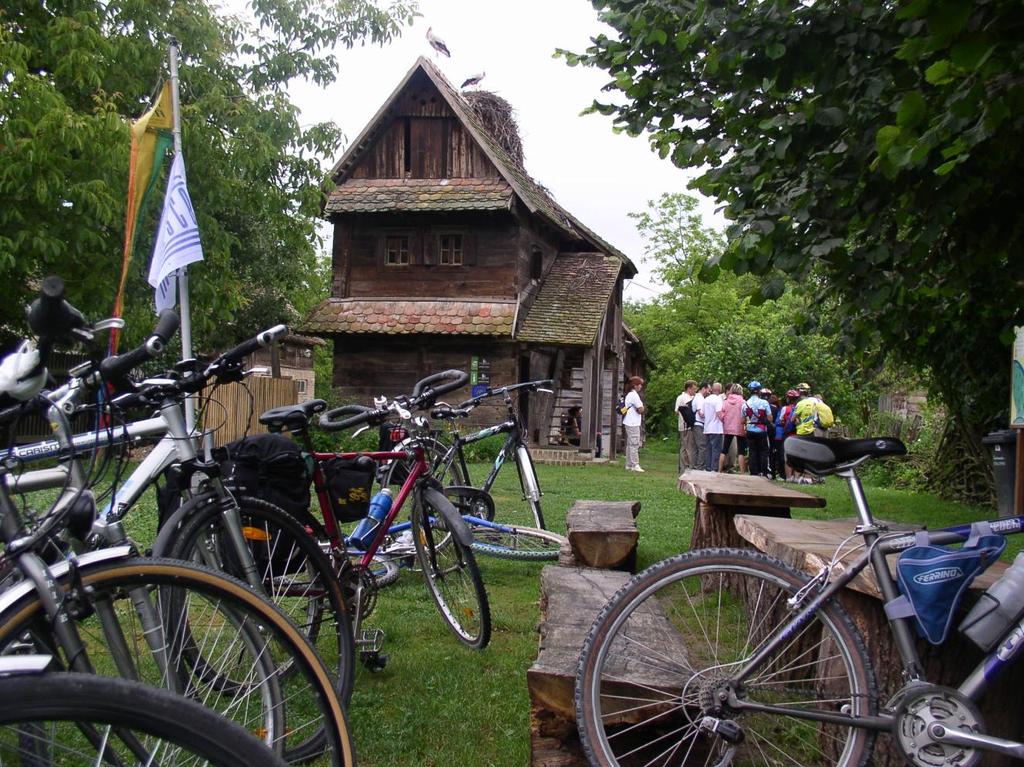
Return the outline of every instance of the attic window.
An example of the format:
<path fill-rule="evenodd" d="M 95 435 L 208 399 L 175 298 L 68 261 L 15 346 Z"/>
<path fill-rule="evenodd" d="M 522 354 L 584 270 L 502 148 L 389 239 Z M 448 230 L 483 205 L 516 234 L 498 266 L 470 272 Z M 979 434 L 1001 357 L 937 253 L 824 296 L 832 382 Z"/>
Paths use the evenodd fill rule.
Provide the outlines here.
<path fill-rule="evenodd" d="M 387 236 L 385 246 L 385 264 L 390 265 L 408 265 L 410 262 L 409 236 L 403 235 Z"/>
<path fill-rule="evenodd" d="M 537 280 L 541 279 L 543 268 L 543 254 L 541 249 L 534 245 L 531 250 L 530 271 L 530 276 L 532 280 Z"/>
<path fill-rule="evenodd" d="M 461 265 L 464 263 L 463 254 L 463 238 L 461 234 L 447 234 L 439 236 L 439 264 L 444 265 Z"/>

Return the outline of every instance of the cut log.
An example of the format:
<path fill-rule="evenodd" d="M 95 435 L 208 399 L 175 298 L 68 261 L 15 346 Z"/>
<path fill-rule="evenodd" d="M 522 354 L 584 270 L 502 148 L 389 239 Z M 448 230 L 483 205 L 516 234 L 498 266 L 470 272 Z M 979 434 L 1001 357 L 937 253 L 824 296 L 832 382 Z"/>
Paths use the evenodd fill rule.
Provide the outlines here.
<path fill-rule="evenodd" d="M 635 568 L 638 537 L 634 509 L 639 513 L 639 504 L 631 502 L 613 502 L 582 500 L 575 502 L 567 514 L 566 521 L 567 534 L 572 554 L 572 564 L 578 566 L 624 570 L 632 572 Z"/>
<path fill-rule="evenodd" d="M 541 573 L 541 605 L 540 648 L 537 659 L 526 675 L 531 703 L 531 732 L 532 764 L 553 767 L 585 765 L 577 732 L 574 694 L 575 680 L 580 651 L 594 621 L 607 602 L 630 578 L 626 573 L 595 569 L 548 566 Z M 628 618 L 627 634 L 642 646 L 660 648 L 668 655 L 685 658 L 686 652 L 676 631 L 659 608 L 656 600 L 650 599 Z M 605 669 L 617 682 L 625 699 L 635 695 L 638 688 L 648 693 L 665 685 L 664 675 L 639 660 L 631 651 L 635 644 L 611 647 Z M 617 713 L 607 711 L 608 720 L 629 724 L 630 708 Z M 682 690 L 665 688 L 666 699 L 677 699 Z"/>

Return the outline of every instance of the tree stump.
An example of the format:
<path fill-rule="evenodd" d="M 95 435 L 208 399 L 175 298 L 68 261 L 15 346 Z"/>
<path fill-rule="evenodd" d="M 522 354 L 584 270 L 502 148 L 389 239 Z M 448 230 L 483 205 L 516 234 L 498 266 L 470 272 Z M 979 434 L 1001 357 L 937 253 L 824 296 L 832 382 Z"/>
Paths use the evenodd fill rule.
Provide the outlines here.
<path fill-rule="evenodd" d="M 571 507 L 566 518 L 567 537 L 571 551 L 571 561 L 566 558 L 560 558 L 560 563 L 586 567 L 616 569 L 631 572 L 635 570 L 638 535 L 635 518 L 639 511 L 639 503 L 629 502 L 609 502 L 586 500 L 578 500 Z"/>

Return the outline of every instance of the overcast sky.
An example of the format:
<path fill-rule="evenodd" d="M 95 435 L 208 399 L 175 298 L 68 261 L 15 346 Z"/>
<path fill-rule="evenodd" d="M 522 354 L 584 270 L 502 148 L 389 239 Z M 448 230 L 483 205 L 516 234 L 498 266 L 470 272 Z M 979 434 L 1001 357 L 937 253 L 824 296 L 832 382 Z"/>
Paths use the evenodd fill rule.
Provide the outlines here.
<path fill-rule="evenodd" d="M 339 51 L 340 73 L 337 82 L 325 90 L 307 83 L 297 83 L 291 91 L 294 102 L 302 109 L 304 124 L 333 119 L 351 141 L 358 135 L 421 54 L 432 59 L 456 86 L 471 75 L 485 70 L 486 76 L 480 87 L 501 95 L 513 105 L 520 128 L 528 173 L 552 192 L 557 200 L 582 222 L 631 258 L 641 271 L 631 285 L 627 283 L 626 298 L 642 301 L 658 289 L 642 263 L 644 246 L 628 213 L 644 210 L 648 201 L 666 192 L 685 191 L 690 176 L 651 152 L 645 139 L 613 134 L 611 118 L 599 115 L 580 116 L 609 78 L 603 71 L 568 67 L 562 59 L 551 58 L 556 47 L 580 52 L 602 28 L 590 3 L 584 0 L 421 0 L 421 16 L 398 40 L 383 48 L 367 47 Z M 447 42 L 452 58 L 436 58 L 425 37 L 428 26 Z M 722 219 L 714 214 L 714 205 L 708 200 L 701 208 L 707 223 L 721 229 Z"/>

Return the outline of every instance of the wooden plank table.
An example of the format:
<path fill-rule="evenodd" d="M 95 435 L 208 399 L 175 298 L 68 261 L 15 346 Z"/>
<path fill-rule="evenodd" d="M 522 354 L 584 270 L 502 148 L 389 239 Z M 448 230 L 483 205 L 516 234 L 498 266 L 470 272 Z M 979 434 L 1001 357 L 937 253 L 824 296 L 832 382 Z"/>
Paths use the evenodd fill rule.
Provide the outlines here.
<path fill-rule="evenodd" d="M 811 575 L 816 575 L 825 564 L 831 561 L 837 549 L 859 522 L 854 518 L 818 521 L 737 515 L 734 520 L 737 533 L 752 545 Z M 878 679 L 880 704 L 888 701 L 903 685 L 901 660 L 889 629 L 879 588 L 872 572 L 864 570 L 840 595 L 839 600 L 863 636 Z M 960 618 L 972 602 L 998 578 L 1008 565 L 998 561 L 974 580 L 945 643 L 937 647 L 920 638 L 916 646 L 929 682 L 956 687 L 985 655 L 955 630 Z M 981 702 L 981 712 L 989 732 L 1024 740 L 1024 697 L 1019 692 L 1024 686 L 1024 664 L 1018 663 L 995 682 Z M 901 767 L 905 764 L 892 747 L 890 738 L 879 738 L 871 765 Z M 863 541 L 859 536 L 843 546 L 844 560 L 851 564 L 862 551 L 854 549 Z M 985 765 L 1014 765 L 1014 761 L 987 754 L 981 762 Z M 894 530 L 915 530 L 914 526 L 882 522 Z M 889 558 L 890 569 L 894 568 L 895 554 Z M 841 561 L 835 571 L 843 571 Z"/>
<path fill-rule="evenodd" d="M 818 508 L 826 506 L 825 499 L 771 481 L 763 477 L 692 470 L 688 470 L 678 478 L 678 489 L 696 497 L 694 524 L 690 547 L 694 549 L 712 547 L 744 547 L 748 545 L 737 533 L 732 520 L 738 513 L 789 518 L 791 508 Z"/>

